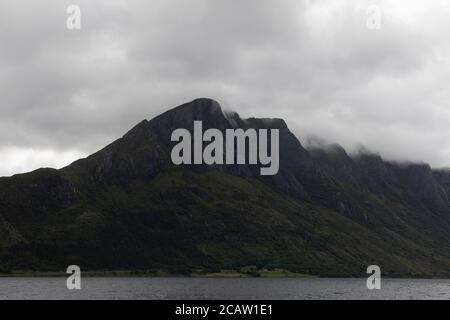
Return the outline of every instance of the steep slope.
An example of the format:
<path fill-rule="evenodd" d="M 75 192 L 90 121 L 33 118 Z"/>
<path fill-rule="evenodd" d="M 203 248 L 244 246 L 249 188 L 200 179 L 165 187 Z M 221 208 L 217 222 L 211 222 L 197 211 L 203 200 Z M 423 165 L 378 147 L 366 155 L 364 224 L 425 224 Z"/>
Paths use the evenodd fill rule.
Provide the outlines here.
<path fill-rule="evenodd" d="M 41 169 L 30 173 L 0 179 L 0 269 L 60 270 L 71 264 L 77 264 L 86 269 L 137 269 L 164 268 L 172 270 L 238 268 L 249 264 L 264 267 L 281 267 L 294 271 L 333 276 L 363 275 L 368 264 L 380 264 L 384 273 L 396 276 L 450 276 L 450 208 L 448 200 L 449 175 L 444 172 L 434 172 L 425 165 L 401 165 L 384 162 L 380 157 L 366 154 L 352 159 L 342 148 L 305 150 L 281 119 L 242 119 L 236 114 L 225 114 L 217 102 L 209 99 L 198 99 L 168 111 L 149 121 L 144 120 L 122 137 L 100 151 L 61 170 Z M 249 165 L 206 165 L 173 166 L 169 156 L 173 145 L 169 138 L 173 130 L 179 128 L 193 129 L 193 120 L 201 120 L 205 129 L 249 128 L 262 129 L 276 128 L 280 130 L 280 170 L 276 176 L 260 176 L 258 167 Z"/>

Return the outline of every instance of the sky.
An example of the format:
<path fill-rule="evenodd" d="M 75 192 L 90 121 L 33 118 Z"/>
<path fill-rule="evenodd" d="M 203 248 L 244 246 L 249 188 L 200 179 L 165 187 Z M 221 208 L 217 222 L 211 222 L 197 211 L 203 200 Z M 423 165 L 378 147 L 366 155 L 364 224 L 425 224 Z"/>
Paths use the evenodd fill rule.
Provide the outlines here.
<path fill-rule="evenodd" d="M 199 97 L 215 98 L 224 108 L 236 111 L 243 117 L 282 117 L 305 146 L 311 138 L 340 144 L 351 153 L 363 146 L 388 160 L 426 162 L 435 167 L 450 167 L 450 0 L 242 0 L 150 0 L 1 0 L 0 9 L 0 177 L 46 167 L 63 167 L 98 150 L 121 136 L 143 119 L 149 119 L 170 108 Z M 68 29 L 67 24 L 69 4 L 80 7 L 81 29 Z"/>

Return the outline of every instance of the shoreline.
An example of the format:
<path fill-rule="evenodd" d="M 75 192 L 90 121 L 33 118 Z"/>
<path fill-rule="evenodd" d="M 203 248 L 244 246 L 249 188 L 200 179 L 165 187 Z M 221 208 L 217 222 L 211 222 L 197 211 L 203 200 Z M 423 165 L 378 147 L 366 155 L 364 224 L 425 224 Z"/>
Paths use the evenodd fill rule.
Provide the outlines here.
<path fill-rule="evenodd" d="M 82 271 L 82 277 L 115 278 L 139 277 L 146 278 L 301 278 L 305 279 L 309 278 L 336 279 L 365 279 L 365 276 L 352 276 L 348 275 L 340 276 L 326 276 L 296 273 L 285 270 L 277 270 L 271 271 L 263 270 L 250 273 L 233 270 L 223 270 L 219 272 L 214 272 L 194 271 L 188 274 L 173 273 L 162 269 L 156 270 L 98 270 Z M 14 271 L 0 273 L 0 278 L 29 278 L 66 277 L 70 276 L 69 273 L 57 271 L 43 271 L 18 270 Z M 439 275 L 432 276 L 428 275 L 406 275 L 402 276 L 394 275 L 384 275 L 383 279 L 392 279 L 399 280 L 403 279 L 446 280 L 450 280 L 450 277 Z"/>
<path fill-rule="evenodd" d="M 153 271 L 117 270 L 110 271 L 82 271 L 82 277 L 128 277 L 159 278 L 167 278 L 171 277 L 178 278 L 318 278 L 318 276 L 304 274 L 288 273 L 266 273 L 262 272 L 261 274 L 253 275 L 247 273 L 226 271 L 220 272 L 196 273 L 185 274 L 171 273 L 163 270 Z M 48 277 L 67 277 L 71 275 L 69 273 L 54 271 L 14 271 L 10 273 L 0 273 L 0 278 L 12 277 L 16 278 L 39 277 L 43 278 Z"/>

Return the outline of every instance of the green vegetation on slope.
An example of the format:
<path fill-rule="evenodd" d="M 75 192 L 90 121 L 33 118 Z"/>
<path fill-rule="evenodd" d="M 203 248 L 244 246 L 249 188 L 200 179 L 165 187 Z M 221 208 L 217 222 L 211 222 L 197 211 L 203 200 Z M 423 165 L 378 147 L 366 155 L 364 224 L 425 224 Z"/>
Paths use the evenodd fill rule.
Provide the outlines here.
<path fill-rule="evenodd" d="M 35 220 L 31 228 L 29 223 L 16 224 L 16 228 L 25 239 L 32 239 L 24 243 L 20 243 L 12 250 L 4 250 L 1 257 L 3 269 L 59 270 L 70 264 L 77 264 L 89 270 L 143 269 L 160 268 L 176 273 L 186 273 L 197 268 L 213 271 L 224 269 L 239 270 L 243 267 L 253 265 L 259 270 L 265 268 L 272 270 L 279 268 L 292 272 L 328 276 L 362 276 L 369 264 L 377 264 L 382 266 L 384 273 L 393 275 L 442 274 L 445 267 L 440 260 L 407 241 L 388 239 L 336 212 L 320 206 L 294 199 L 277 192 L 255 179 L 245 179 L 216 171 L 198 172 L 187 170 L 171 169 L 148 180 L 136 180 L 126 185 L 112 185 L 101 190 L 95 195 L 82 195 L 72 205 Z"/>

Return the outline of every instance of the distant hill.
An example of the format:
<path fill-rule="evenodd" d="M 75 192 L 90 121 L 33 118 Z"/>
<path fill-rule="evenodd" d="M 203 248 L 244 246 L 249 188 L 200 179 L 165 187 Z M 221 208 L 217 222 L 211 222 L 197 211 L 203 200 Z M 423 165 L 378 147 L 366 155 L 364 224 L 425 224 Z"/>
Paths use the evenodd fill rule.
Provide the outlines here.
<path fill-rule="evenodd" d="M 217 102 L 209 99 L 198 99 L 167 111 L 149 121 L 142 121 L 122 137 L 96 153 L 59 170 L 41 169 L 28 173 L 0 179 L 0 269 L 4 271 L 19 270 L 64 270 L 69 264 L 79 264 L 84 270 L 131 269 L 205 270 L 236 269 L 251 265 L 261 268 L 283 268 L 291 271 L 326 276 L 362 276 L 370 263 L 380 265 L 383 275 L 400 276 L 450 276 L 450 172 L 435 171 L 425 164 L 397 164 L 384 161 L 377 155 L 367 154 L 351 157 L 339 146 L 306 150 L 281 119 L 242 119 L 236 114 L 225 114 Z M 179 128 L 192 129 L 194 120 L 202 120 L 204 128 L 280 129 L 280 170 L 276 176 L 260 176 L 259 167 L 252 165 L 173 165 L 170 158 L 172 130 Z"/>

